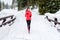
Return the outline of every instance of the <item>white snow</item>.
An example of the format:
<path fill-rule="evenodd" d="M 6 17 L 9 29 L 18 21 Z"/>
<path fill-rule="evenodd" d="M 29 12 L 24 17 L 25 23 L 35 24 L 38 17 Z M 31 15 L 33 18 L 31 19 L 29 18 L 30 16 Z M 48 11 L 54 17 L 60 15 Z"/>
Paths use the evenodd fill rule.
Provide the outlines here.
<path fill-rule="evenodd" d="M 39 15 L 38 9 L 30 10 L 32 11 L 32 15 L 31 28 L 31 32 L 32 33 L 28 34 L 26 21 L 25 18 L 25 11 L 26 9 L 19 11 L 14 10 L 10 9 L 7 10 L 8 9 L 2 10 L 0 14 L 1 14 L 1 17 L 5 15 L 15 15 L 16 17 L 16 19 L 13 25 L 9 26 L 9 24 L 6 25 L 1 27 L 0 30 L 0 40 L 60 40 L 60 32 L 57 31 L 57 27 L 54 27 L 54 24 L 53 24 L 47 21 L 49 20 L 45 19 L 45 16 L 48 15 L 50 17 L 51 16 L 52 20 L 55 16 L 55 13 L 54 15 L 53 13 L 54 16 L 53 17 L 52 15 L 47 13 L 47 14 L 43 15 Z M 58 14 L 56 14 L 56 15 L 57 15 Z M 52 26 L 51 27 L 51 25 L 52 25 Z M 59 26 L 59 25 L 58 24 L 58 26 Z"/>

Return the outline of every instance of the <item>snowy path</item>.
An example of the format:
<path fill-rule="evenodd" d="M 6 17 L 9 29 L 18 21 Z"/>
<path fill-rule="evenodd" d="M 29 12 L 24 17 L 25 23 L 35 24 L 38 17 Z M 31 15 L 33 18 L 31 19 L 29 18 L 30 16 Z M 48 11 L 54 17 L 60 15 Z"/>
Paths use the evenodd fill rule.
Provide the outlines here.
<path fill-rule="evenodd" d="M 42 15 L 38 15 L 37 13 L 39 12 L 36 12 L 36 9 L 32 11 L 33 17 L 32 15 L 31 28 L 31 33 L 29 35 L 27 30 L 26 21 L 24 15 L 25 11 L 24 13 L 24 10 L 19 12 L 18 13 L 16 17 L 17 18 L 14 24 L 11 26 L 10 27 L 7 25 L 9 27 L 4 27 L 2 28 L 8 33 L 3 35 L 5 36 L 1 38 L 0 36 L 0 38 L 2 40 L 60 40 L 60 33 L 55 29 L 57 28 L 51 27 L 51 26 L 49 22 L 45 19 L 44 20 L 44 16 Z M 3 33 L 5 33 L 4 31 Z M 6 31 L 6 30 L 7 30 L 8 31 Z M 1 34 L 2 34 L 2 33 L 1 32 Z"/>

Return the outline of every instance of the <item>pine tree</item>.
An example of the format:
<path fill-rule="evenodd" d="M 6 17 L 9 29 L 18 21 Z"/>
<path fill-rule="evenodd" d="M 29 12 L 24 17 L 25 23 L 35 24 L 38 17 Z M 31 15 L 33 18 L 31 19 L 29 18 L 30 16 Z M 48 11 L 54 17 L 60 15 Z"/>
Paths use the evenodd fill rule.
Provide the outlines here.
<path fill-rule="evenodd" d="M 41 15 L 42 13 L 42 15 L 46 13 L 46 12 L 53 13 L 57 12 L 60 8 L 60 0 L 39 0 L 39 4 L 38 2 L 39 6 L 39 11 Z"/>

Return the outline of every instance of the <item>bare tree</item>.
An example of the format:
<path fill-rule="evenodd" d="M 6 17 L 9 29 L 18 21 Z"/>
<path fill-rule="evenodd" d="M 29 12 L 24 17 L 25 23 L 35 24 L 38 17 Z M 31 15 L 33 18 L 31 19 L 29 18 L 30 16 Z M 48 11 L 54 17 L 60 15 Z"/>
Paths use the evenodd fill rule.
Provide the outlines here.
<path fill-rule="evenodd" d="M 13 0 L 12 3 L 12 8 L 16 9 L 14 8 L 17 7 L 17 0 Z"/>

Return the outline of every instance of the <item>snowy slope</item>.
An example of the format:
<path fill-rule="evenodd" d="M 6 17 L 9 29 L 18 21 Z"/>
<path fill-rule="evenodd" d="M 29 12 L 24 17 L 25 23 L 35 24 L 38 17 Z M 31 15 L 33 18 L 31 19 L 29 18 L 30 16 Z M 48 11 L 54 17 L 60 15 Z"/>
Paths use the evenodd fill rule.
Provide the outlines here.
<path fill-rule="evenodd" d="M 47 19 L 46 20 L 44 15 L 39 15 L 38 13 L 38 9 L 31 10 L 32 12 L 33 17 L 32 15 L 31 28 L 31 32 L 32 33 L 28 34 L 26 23 L 25 17 L 24 13 L 25 15 L 25 9 L 17 12 L 15 11 L 11 13 L 16 13 L 15 17 L 16 15 L 16 18 L 15 23 L 11 26 L 9 26 L 7 25 L 0 28 L 1 32 L 0 30 L 0 40 L 60 40 L 60 32 L 57 31 L 57 28 L 52 27 L 55 26 L 53 24 L 48 22 Z"/>

